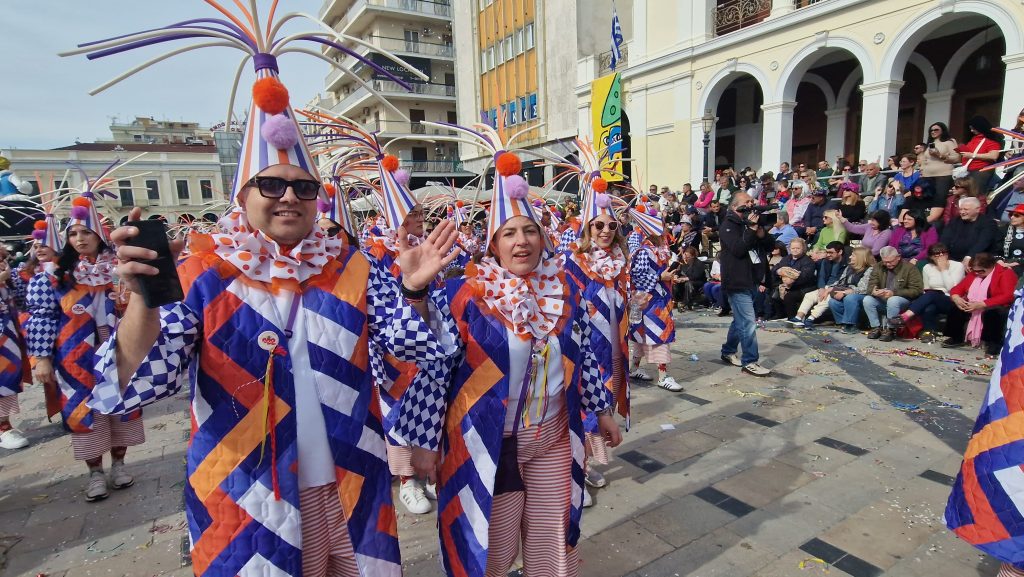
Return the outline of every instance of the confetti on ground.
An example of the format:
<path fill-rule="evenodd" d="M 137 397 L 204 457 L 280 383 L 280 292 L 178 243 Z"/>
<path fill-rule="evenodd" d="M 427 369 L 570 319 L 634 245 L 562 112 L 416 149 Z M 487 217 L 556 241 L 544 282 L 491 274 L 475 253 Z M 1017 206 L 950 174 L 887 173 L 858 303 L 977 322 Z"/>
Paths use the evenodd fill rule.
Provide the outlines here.
<path fill-rule="evenodd" d="M 830 570 L 830 565 L 822 559 L 813 557 L 802 560 L 798 564 L 798 569 L 803 570 L 809 567 L 819 567 L 827 574 Z"/>
<path fill-rule="evenodd" d="M 728 391 L 735 394 L 745 398 L 748 397 L 760 397 L 768 399 L 773 399 L 770 395 L 754 391 L 743 391 L 736 389 L 729 389 Z"/>
<path fill-rule="evenodd" d="M 904 412 L 913 413 L 919 413 L 924 411 L 919 405 L 896 402 L 895 401 L 890 403 L 896 409 Z"/>
<path fill-rule="evenodd" d="M 664 431 L 675 430 L 676 427 L 672 424 L 661 424 L 661 429 Z"/>

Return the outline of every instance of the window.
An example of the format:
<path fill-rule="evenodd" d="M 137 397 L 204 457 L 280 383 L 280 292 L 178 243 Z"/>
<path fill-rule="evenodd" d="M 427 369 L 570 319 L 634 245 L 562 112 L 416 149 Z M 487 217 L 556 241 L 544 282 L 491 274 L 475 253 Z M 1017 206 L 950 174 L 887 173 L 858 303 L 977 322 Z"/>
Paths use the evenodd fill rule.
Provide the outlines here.
<path fill-rule="evenodd" d="M 152 203 L 159 203 L 160 198 L 159 185 L 158 180 L 146 180 L 147 196 L 148 200 Z"/>
<path fill-rule="evenodd" d="M 121 206 L 128 207 L 134 206 L 134 200 L 132 188 L 131 189 L 132 184 L 130 180 L 119 180 L 118 183 Z"/>
<path fill-rule="evenodd" d="M 518 124 L 519 120 L 517 116 L 517 106 L 515 100 L 514 100 L 509 103 L 508 107 L 510 120 L 510 124 L 513 125 Z"/>
<path fill-rule="evenodd" d="M 188 182 L 187 180 L 176 180 L 177 198 L 182 201 L 188 201 L 190 197 Z"/>
<path fill-rule="evenodd" d="M 493 70 L 495 66 L 494 59 L 494 47 L 492 46 L 487 48 L 487 70 Z"/>
<path fill-rule="evenodd" d="M 524 50 L 523 45 L 523 29 L 519 28 L 521 29 L 516 30 L 513 36 L 513 45 L 514 53 L 517 55 L 523 54 Z"/>
<path fill-rule="evenodd" d="M 519 108 L 521 115 L 521 120 L 524 122 L 528 120 L 529 118 L 528 114 L 527 99 L 526 97 L 521 97 L 519 100 Z"/>
<path fill-rule="evenodd" d="M 488 70 L 487 65 L 487 55 L 486 50 L 482 50 L 480 54 L 481 60 L 481 70 L 484 71 Z"/>
<path fill-rule="evenodd" d="M 213 200 L 212 180 L 199 180 L 200 185 L 201 197 L 204 200 Z"/>
<path fill-rule="evenodd" d="M 497 66 L 503 64 L 505 61 L 504 56 L 504 52 L 502 48 L 502 43 L 499 39 L 496 43 L 494 47 L 495 53 L 495 65 Z"/>
<path fill-rule="evenodd" d="M 419 32 L 414 30 L 404 30 L 405 50 L 408 52 L 419 52 Z"/>
<path fill-rule="evenodd" d="M 510 61 L 513 57 L 512 37 L 508 36 L 503 40 L 505 61 Z"/>
<path fill-rule="evenodd" d="M 526 25 L 524 30 L 526 51 L 527 50 L 533 49 L 535 45 L 534 32 L 534 23 L 530 23 Z"/>
<path fill-rule="evenodd" d="M 537 94 L 531 94 L 529 97 L 529 118 L 534 119 L 538 117 Z"/>
<path fill-rule="evenodd" d="M 143 140 L 143 135 L 141 135 L 135 134 L 137 135 L 133 135 L 133 141 L 136 142 L 142 142 Z"/>

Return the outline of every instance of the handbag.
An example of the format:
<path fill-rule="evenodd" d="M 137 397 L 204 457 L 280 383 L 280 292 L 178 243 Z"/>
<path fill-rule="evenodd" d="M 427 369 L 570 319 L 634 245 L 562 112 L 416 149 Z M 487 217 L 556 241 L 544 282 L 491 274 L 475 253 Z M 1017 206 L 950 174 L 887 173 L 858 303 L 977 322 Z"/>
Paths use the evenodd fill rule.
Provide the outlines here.
<path fill-rule="evenodd" d="M 964 160 L 961 165 L 955 167 L 952 171 L 952 175 L 954 179 L 968 178 L 969 172 L 967 166 L 970 162 L 968 160 Z M 985 138 L 983 137 L 979 142 L 972 154 L 976 155 L 980 149 L 981 146 L 984 142 Z"/>

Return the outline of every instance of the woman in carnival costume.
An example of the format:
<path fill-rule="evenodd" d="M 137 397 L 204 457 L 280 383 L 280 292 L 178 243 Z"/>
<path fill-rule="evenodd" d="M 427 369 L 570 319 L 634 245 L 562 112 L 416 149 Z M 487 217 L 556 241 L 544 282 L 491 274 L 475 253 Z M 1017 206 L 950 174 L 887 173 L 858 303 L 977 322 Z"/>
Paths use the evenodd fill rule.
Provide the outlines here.
<path fill-rule="evenodd" d="M 105 499 L 108 495 L 108 480 L 103 468 L 103 455 L 109 452 L 111 456 L 109 486 L 119 490 L 130 487 L 135 481 L 123 464 L 128 447 L 144 443 L 145 433 L 140 410 L 112 417 L 93 410 L 90 404 L 94 393 L 95 379 L 91 370 L 94 351 L 109 335 L 115 324 L 117 308 L 113 297 L 115 258 L 107 231 L 103 226 L 96 205 L 99 195 L 112 195 L 103 188 L 114 183 L 118 161 L 93 180 L 84 175 L 85 183 L 81 194 L 71 201 L 70 220 L 64 232 L 63 247 L 55 269 L 35 275 L 28 284 L 25 302 L 29 315 L 25 328 L 29 354 L 35 358 L 33 377 L 47 387 L 58 388 L 63 426 L 70 432 L 74 458 L 85 462 L 90 472 L 85 497 L 90 502 Z M 55 227 L 55 219 L 49 219 L 44 232 L 47 238 Z"/>
<path fill-rule="evenodd" d="M 576 286 L 562 270 L 563 256 L 556 255 L 528 198 L 528 184 L 519 174 L 522 163 L 513 153 L 505 151 L 502 137 L 487 125 L 476 124 L 472 129 L 448 124 L 426 123 L 439 128 L 456 130 L 493 155 L 496 171 L 487 232 L 488 256 L 469 266 L 463 279 L 448 280 L 445 307 L 452 313 L 448 331 L 460 347 L 451 378 L 412 386 L 405 396 L 397 430 L 415 448 L 414 463 L 422 473 L 439 478 L 438 513 L 443 565 L 449 575 L 504 577 L 521 551 L 526 575 L 577 576 L 580 570 L 576 546 L 580 533 L 584 477 L 583 410 L 598 413 L 599 431 L 613 447 L 622 440 L 613 415 L 613 399 L 602 381 L 593 346 L 594 334 Z"/>
<path fill-rule="evenodd" d="M 429 374 L 455 351 L 438 340 L 426 319 L 437 315 L 427 304 L 427 286 L 444 265 L 455 236 L 451 226 L 439 228 L 418 247 L 402 252 L 404 283 L 401 289 L 385 268 L 339 238 L 328 238 L 316 224 L 317 200 L 327 200 L 278 72 L 277 56 L 290 51 L 315 52 L 290 48 L 295 41 L 308 40 L 350 52 L 336 41 L 359 41 L 320 31 L 274 40 L 283 22 L 303 15 L 286 14 L 274 25 L 273 8 L 264 34 L 254 0 L 240 17 L 221 9 L 229 20 L 195 20 L 86 47 L 83 51 L 103 51 L 112 44 L 127 49 L 149 40 L 212 35 L 242 49 L 254 62 L 257 78 L 231 198 L 238 206 L 221 219 L 216 232 L 191 237 L 191 254 L 177 266 L 186 298 L 153 310 L 134 297 L 116 331 L 97 353 L 95 408 L 119 415 L 175 393 L 186 383 L 191 389 L 192 433 L 186 455 L 185 499 L 193 567 L 196 575 L 400 576 L 401 568 L 382 423 L 370 375 L 370 354 L 383 349 Z M 154 257 L 153 251 L 124 245 L 137 231 L 123 227 L 113 234 L 118 243 L 122 282 L 136 292 L 138 276 L 158 272 L 141 262 Z M 358 56 L 368 66 L 386 75 L 373 63 Z"/>
<path fill-rule="evenodd" d="M 643 232 L 644 238 L 638 250 L 631 252 L 630 271 L 630 283 L 632 290 L 629 338 L 634 344 L 630 377 L 647 381 L 652 380 L 649 374 L 640 366 L 643 359 L 658 365 L 658 386 L 672 392 L 682 391 L 683 387 L 671 376 L 667 374 L 667 366 L 671 359 L 669 345 L 675 341 L 675 325 L 672 316 L 672 272 L 668 270 L 671 255 L 665 238 L 664 221 L 642 205 L 629 210 L 636 229 Z"/>

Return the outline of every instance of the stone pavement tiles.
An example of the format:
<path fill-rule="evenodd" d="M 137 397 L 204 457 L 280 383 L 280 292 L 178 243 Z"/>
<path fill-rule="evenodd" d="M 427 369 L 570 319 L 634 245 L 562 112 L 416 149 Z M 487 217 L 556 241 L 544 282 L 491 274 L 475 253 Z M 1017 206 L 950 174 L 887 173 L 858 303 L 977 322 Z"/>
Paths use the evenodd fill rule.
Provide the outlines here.
<path fill-rule="evenodd" d="M 993 364 L 972 350 L 947 351 L 914 343 L 881 343 L 827 329 L 791 330 L 778 323 L 758 332 L 763 363 L 775 369 L 773 377 L 758 380 L 718 361 L 719 349 L 729 320 L 698 313 L 680 315 L 671 373 L 687 388 L 683 393 L 670 393 L 647 383 L 634 383 L 632 428 L 604 471 L 610 485 L 594 492 L 595 506 L 585 511 L 580 549 L 584 576 L 786 576 L 812 574 L 952 577 L 994 575 L 998 564 L 953 537 L 941 524 L 946 498 L 988 379 L 954 372 L 956 365 L 923 358 L 882 354 L 912 347 L 978 364 Z M 182 507 L 183 459 L 189 425 L 185 394 L 146 409 L 147 443 L 127 456 L 137 485 L 97 504 L 84 502 L 84 467 L 71 459 L 69 441 L 58 425 L 45 423 L 41 389 L 34 386 L 22 397 L 24 412 L 15 419 L 34 443 L 28 450 L 0 453 L 0 577 L 23 575 L 191 575 Z M 435 515 L 410 516 L 398 505 L 405 576 L 440 576 Z"/>

